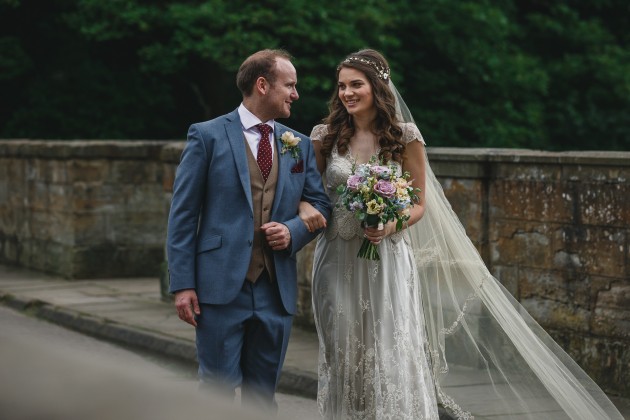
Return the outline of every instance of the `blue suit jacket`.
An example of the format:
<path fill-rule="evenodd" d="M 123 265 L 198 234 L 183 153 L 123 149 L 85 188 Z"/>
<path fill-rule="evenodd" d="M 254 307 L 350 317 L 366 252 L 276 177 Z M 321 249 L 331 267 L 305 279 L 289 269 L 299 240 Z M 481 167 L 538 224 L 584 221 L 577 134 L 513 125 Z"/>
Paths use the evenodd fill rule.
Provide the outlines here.
<path fill-rule="evenodd" d="M 195 289 L 200 303 L 215 304 L 226 304 L 234 299 L 242 286 L 251 257 L 254 225 L 250 180 L 244 135 L 237 110 L 209 121 L 194 124 L 189 128 L 188 137 L 176 174 L 167 232 L 167 252 L 170 280 L 170 292 L 186 289 Z M 286 224 L 291 234 L 291 249 L 274 253 L 276 276 L 283 304 L 288 313 L 295 314 L 297 296 L 296 253 L 317 235 L 309 232 L 297 214 L 299 201 L 308 201 L 327 218 L 332 208 L 324 190 L 311 143 L 309 138 L 276 122 L 274 130 L 279 167 L 278 180 L 270 220 Z M 299 143 L 304 170 L 295 174 L 291 170 L 297 163 L 290 153 L 280 154 L 282 146 L 279 138 L 287 130 L 303 140 Z"/>

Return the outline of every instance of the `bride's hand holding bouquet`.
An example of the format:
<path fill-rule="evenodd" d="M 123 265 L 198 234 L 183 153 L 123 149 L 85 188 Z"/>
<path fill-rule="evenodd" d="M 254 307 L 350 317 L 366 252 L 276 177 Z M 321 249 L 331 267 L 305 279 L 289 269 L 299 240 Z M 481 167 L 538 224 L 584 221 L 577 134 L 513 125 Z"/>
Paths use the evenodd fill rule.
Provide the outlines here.
<path fill-rule="evenodd" d="M 342 206 L 354 214 L 364 227 L 375 227 L 379 231 L 387 232 L 383 226 L 390 222 L 395 222 L 396 231 L 402 230 L 404 223 L 410 219 L 410 208 L 419 201 L 418 193 L 421 189 L 412 187 L 408 172 L 401 176 L 397 176 L 397 167 L 392 165 L 384 165 L 373 158 L 366 164 L 353 165 L 353 173 L 348 179 L 345 185 L 341 185 L 336 189 L 340 197 L 338 205 Z M 373 260 L 380 260 L 377 245 L 366 237 L 358 253 L 358 257 Z"/>

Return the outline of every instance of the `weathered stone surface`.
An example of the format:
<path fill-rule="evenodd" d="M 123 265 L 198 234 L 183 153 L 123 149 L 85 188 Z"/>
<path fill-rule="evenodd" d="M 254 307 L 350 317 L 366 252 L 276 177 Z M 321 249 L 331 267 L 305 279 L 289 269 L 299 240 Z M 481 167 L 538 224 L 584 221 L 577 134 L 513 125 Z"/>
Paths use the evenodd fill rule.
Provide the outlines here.
<path fill-rule="evenodd" d="M 490 214 L 492 218 L 515 218 L 540 222 L 571 222 L 573 218 L 573 204 L 571 198 L 559 184 L 551 182 L 542 182 L 530 180 L 521 181 L 511 180 L 497 180 L 491 184 L 489 195 Z"/>
<path fill-rule="evenodd" d="M 492 268 L 492 274 L 510 293 L 513 296 L 518 300 L 520 300 L 519 282 L 519 268 L 511 266 L 506 266 L 494 265 Z"/>
<path fill-rule="evenodd" d="M 590 321 L 593 315 L 588 309 L 562 302 L 537 298 L 521 298 L 521 304 L 543 328 L 568 329 L 572 331 L 580 331 L 585 333 L 589 332 L 589 327 Z"/>
<path fill-rule="evenodd" d="M 630 383 L 628 364 L 629 353 L 621 350 L 630 344 L 630 326 L 627 297 L 630 286 L 630 152 L 572 152 L 556 153 L 522 150 L 427 148 L 429 159 L 455 211 L 492 272 L 541 324 L 547 328 L 590 374 L 618 392 L 630 392 L 625 384 Z M 60 274 L 70 278 L 158 275 L 164 252 L 166 225 L 175 173 L 185 143 L 144 141 L 54 141 L 0 140 L 0 260 Z M 298 254 L 299 289 L 297 323 L 313 327 L 311 297 L 312 243 Z"/>
<path fill-rule="evenodd" d="M 548 184 L 554 183 L 561 178 L 562 170 L 560 165 L 555 162 L 551 163 L 545 162 L 538 162 L 534 165 L 529 162 L 523 162 L 517 161 L 506 163 L 497 163 L 494 167 L 494 175 L 497 179 L 516 180 L 523 182 L 529 181 L 542 182 Z"/>
<path fill-rule="evenodd" d="M 580 222 L 587 225 L 594 225 L 615 226 L 622 227 L 630 225 L 630 183 L 602 183 L 600 184 L 592 185 L 592 188 L 581 188 L 577 195 L 577 216 Z"/>
<path fill-rule="evenodd" d="M 553 264 L 550 268 L 582 271 L 590 274 L 607 276 L 615 278 L 625 278 L 628 262 L 625 257 L 625 245 L 627 241 L 626 231 L 605 227 L 570 225 L 557 227 L 551 236 L 553 244 Z"/>
<path fill-rule="evenodd" d="M 484 203 L 483 186 L 480 180 L 464 179 L 442 178 L 440 181 L 446 196 L 455 212 L 464 226 L 468 235 L 478 248 L 483 241 L 484 230 L 483 219 L 483 209 Z"/>
<path fill-rule="evenodd" d="M 116 272 L 141 274 L 143 268 L 155 273 L 154 265 L 160 263 L 163 257 L 150 250 L 163 249 L 165 225 L 163 189 L 161 171 L 164 164 L 158 159 L 165 142 L 133 142 L 99 141 L 94 142 L 34 141 L 0 141 L 0 159 L 4 164 L 0 170 L 0 234 L 2 238 L 1 261 L 16 262 L 37 269 L 54 272 L 69 277 L 88 275 L 99 277 L 105 274 L 115 276 Z M 111 248 L 129 250 L 129 258 L 116 255 L 121 251 L 104 252 Z M 121 264 L 109 264 L 112 258 Z M 94 247 L 92 254 L 86 247 Z"/>
<path fill-rule="evenodd" d="M 499 220 L 490 226 L 489 235 L 489 240 L 491 264 L 507 266 L 512 265 L 541 268 L 546 267 L 551 267 L 552 259 L 552 251 L 550 235 L 553 229 L 550 225 L 514 220 Z"/>
<path fill-rule="evenodd" d="M 626 282 L 620 282 L 612 285 L 609 290 L 600 291 L 597 297 L 597 302 L 593 324 L 593 333 L 603 336 L 612 336 L 630 340 L 630 283 Z"/>
<path fill-rule="evenodd" d="M 561 346 L 589 375 L 605 391 L 623 395 L 630 395 L 630 357 L 630 352 L 627 351 L 630 341 L 596 336 L 564 330 L 549 329 L 549 333 Z"/>

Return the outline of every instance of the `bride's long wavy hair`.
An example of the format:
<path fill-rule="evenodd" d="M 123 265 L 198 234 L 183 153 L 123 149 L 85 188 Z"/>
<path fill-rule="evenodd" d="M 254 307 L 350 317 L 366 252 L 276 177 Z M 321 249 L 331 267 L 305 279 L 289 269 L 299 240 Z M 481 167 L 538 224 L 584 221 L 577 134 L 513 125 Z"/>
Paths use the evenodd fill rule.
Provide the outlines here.
<path fill-rule="evenodd" d="M 364 49 L 347 56 L 339 65 L 336 72 L 337 79 L 342 68 L 352 68 L 360 71 L 365 74 L 371 86 L 375 105 L 377 112 L 373 128 L 380 147 L 379 157 L 383 162 L 394 161 L 402 163 L 405 150 L 405 144 L 402 139 L 402 130 L 396 118 L 395 98 L 388 85 L 389 81 L 389 65 L 383 56 L 377 51 L 370 49 Z M 352 119 L 339 97 L 337 86 L 329 102 L 329 114 L 323 121 L 328 127 L 328 134 L 324 137 L 321 150 L 321 154 L 325 157 L 329 157 L 334 146 L 336 143 L 339 154 L 344 155 L 348 150 L 348 144 L 355 131 Z M 388 70 L 386 79 L 382 78 L 383 74 L 378 71 L 376 66 Z"/>

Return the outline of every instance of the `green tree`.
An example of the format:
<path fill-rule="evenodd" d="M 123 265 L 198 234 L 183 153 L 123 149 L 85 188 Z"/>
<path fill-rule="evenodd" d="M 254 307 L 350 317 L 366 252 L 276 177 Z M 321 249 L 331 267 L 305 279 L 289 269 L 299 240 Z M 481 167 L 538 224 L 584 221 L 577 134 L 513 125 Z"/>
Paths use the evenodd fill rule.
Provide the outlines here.
<path fill-rule="evenodd" d="M 540 148 L 545 149 L 630 149 L 630 63 L 628 7 L 624 0 L 563 1 L 521 0 L 400 0 L 385 2 L 350 0 L 313 2 L 305 0 L 253 2 L 241 0 L 0 0 L 0 117 L 0 136 L 11 137 L 70 138 L 183 138 L 187 125 L 233 110 L 241 99 L 235 84 L 235 74 L 244 57 L 261 48 L 284 48 L 295 56 L 301 97 L 288 123 L 305 133 L 327 113 L 327 102 L 335 88 L 335 67 L 347 53 L 367 46 L 381 50 L 390 61 L 395 82 L 431 145 Z"/>

